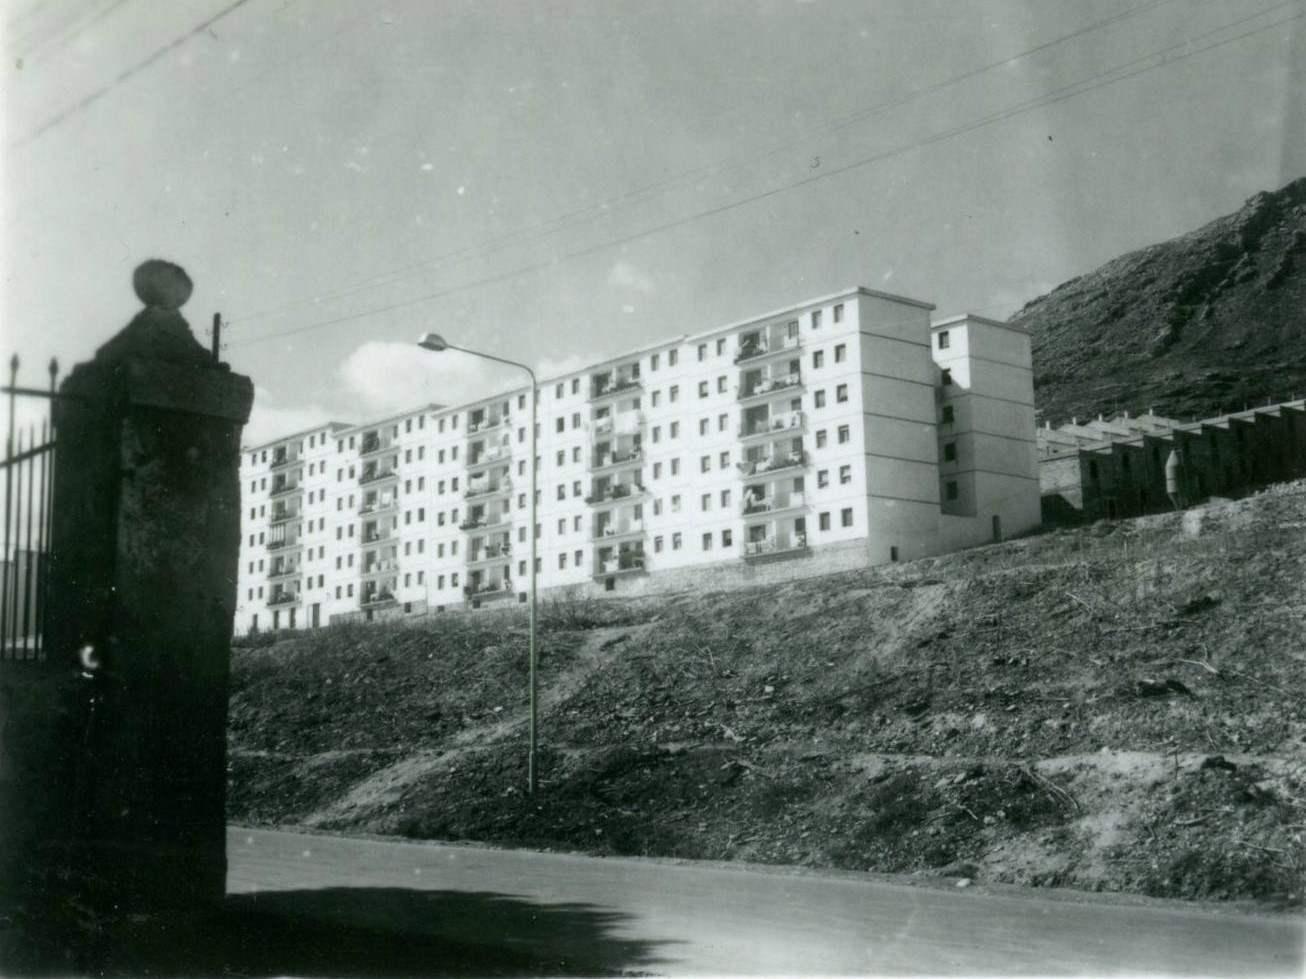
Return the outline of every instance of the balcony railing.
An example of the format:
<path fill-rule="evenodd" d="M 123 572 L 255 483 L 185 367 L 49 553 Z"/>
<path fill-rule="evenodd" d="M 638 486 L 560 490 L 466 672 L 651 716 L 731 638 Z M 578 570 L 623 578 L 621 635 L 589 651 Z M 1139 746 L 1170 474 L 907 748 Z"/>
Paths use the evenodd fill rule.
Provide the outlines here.
<path fill-rule="evenodd" d="M 468 469 L 492 464 L 496 462 L 506 461 L 511 458 L 511 446 L 501 445 L 488 448 L 475 459 L 468 459 L 467 464 Z"/>
<path fill-rule="evenodd" d="M 360 599 L 360 607 L 364 609 L 380 607 L 397 603 L 394 596 L 389 590 L 383 590 L 373 593 L 363 594 Z"/>
<path fill-rule="evenodd" d="M 786 497 L 778 497 L 771 496 L 751 499 L 745 498 L 741 509 L 744 516 L 773 512 L 805 507 L 807 503 L 804 493 L 791 493 Z"/>
<path fill-rule="evenodd" d="M 466 429 L 466 435 L 470 437 L 487 432 L 505 425 L 511 424 L 511 416 L 505 413 L 504 415 L 488 418 L 475 422 L 469 422 Z"/>
<path fill-rule="evenodd" d="M 738 396 L 740 401 L 798 387 L 803 383 L 800 372 L 792 372 L 787 374 L 764 378 L 750 386 L 741 387 Z"/>
<path fill-rule="evenodd" d="M 299 455 L 288 453 L 283 453 L 274 455 L 269 469 L 280 469 L 298 462 L 300 459 Z"/>
<path fill-rule="evenodd" d="M 768 537 L 761 540 L 744 542 L 743 555 L 746 559 L 776 554 L 783 554 L 805 550 L 807 546 L 805 535 L 798 534 L 791 540 L 783 540 L 773 537 Z"/>
<path fill-rule="evenodd" d="M 471 565 L 510 559 L 512 551 L 510 544 L 502 543 L 496 545 L 492 545 L 471 553 L 468 559 L 468 564 Z"/>
<path fill-rule="evenodd" d="M 269 493 L 269 497 L 275 497 L 299 491 L 302 487 L 298 482 L 287 482 L 283 483 L 274 483 Z"/>
<path fill-rule="evenodd" d="M 760 475 L 808 465 L 808 457 L 806 452 L 790 452 L 752 461 L 742 461 L 737 464 L 740 470 L 745 476 Z"/>
<path fill-rule="evenodd" d="M 296 540 L 288 540 L 284 539 L 268 540 L 266 544 L 267 550 L 271 551 L 280 550 L 288 548 L 300 546 L 300 541 Z"/>
<path fill-rule="evenodd" d="M 594 576 L 608 575 L 626 572 L 635 572 L 645 570 L 645 554 L 638 552 L 629 552 L 603 559 L 595 564 Z"/>
<path fill-rule="evenodd" d="M 633 521 L 624 525 L 612 523 L 596 528 L 593 539 L 596 543 L 609 538 L 618 538 L 623 536 L 643 534 L 646 530 L 643 521 Z"/>
<path fill-rule="evenodd" d="M 379 469 L 367 469 L 362 472 L 359 477 L 359 484 L 363 485 L 393 477 L 397 477 L 398 474 L 396 469 L 391 468 L 383 470 Z"/>
<path fill-rule="evenodd" d="M 270 516 L 270 523 L 275 524 L 289 521 L 298 518 L 300 514 L 296 511 L 288 509 L 274 509 Z"/>
<path fill-rule="evenodd" d="M 366 531 L 360 537 L 362 545 L 369 545 L 386 542 L 392 540 L 393 536 L 389 530 L 375 530 L 370 532 Z"/>
<path fill-rule="evenodd" d="M 595 505 L 629 498 L 644 493 L 642 485 L 630 483 L 619 483 L 609 486 L 601 492 L 585 496 L 585 503 Z"/>
<path fill-rule="evenodd" d="M 590 468 L 593 471 L 641 463 L 643 459 L 643 453 L 641 448 L 633 448 L 625 451 L 609 452 L 597 454 L 593 457 Z"/>
<path fill-rule="evenodd" d="M 800 411 L 791 411 L 765 419 L 745 423 L 740 426 L 738 434 L 741 439 L 746 439 L 758 436 L 771 435 L 805 427 L 806 421 L 805 413 Z"/>
<path fill-rule="evenodd" d="M 483 496 L 510 493 L 512 489 L 511 480 L 505 478 L 495 483 L 483 482 L 469 483 L 464 493 L 464 498 L 469 499 Z"/>
<path fill-rule="evenodd" d="M 801 337 L 794 336 L 768 342 L 764 341 L 743 344 L 733 360 L 737 364 L 765 357 L 769 355 L 783 353 L 795 350 L 801 346 Z"/>
<path fill-rule="evenodd" d="M 619 394 L 625 391 L 642 388 L 642 380 L 637 376 L 625 376 L 613 378 L 609 376 L 601 379 L 595 379 L 592 385 L 590 401 Z"/>
<path fill-rule="evenodd" d="M 357 509 L 357 514 L 361 516 L 364 515 L 382 513 L 386 512 L 397 507 L 397 498 L 392 498 L 388 500 L 369 503 L 365 503 Z"/>
<path fill-rule="evenodd" d="M 391 447 L 391 443 L 382 439 L 379 436 L 372 435 L 363 437 L 360 444 L 359 451 L 359 455 L 369 455 L 386 449 Z"/>
<path fill-rule="evenodd" d="M 298 603 L 300 600 L 300 596 L 298 592 L 283 592 L 272 594 L 269 598 L 267 603 L 269 607 Z"/>
<path fill-rule="evenodd" d="M 378 573 L 393 572 L 398 571 L 398 564 L 397 560 L 391 559 L 385 559 L 363 565 L 361 573 L 364 575 L 369 575 Z"/>
<path fill-rule="evenodd" d="M 274 566 L 267 572 L 267 578 L 271 580 L 299 574 L 301 568 L 297 565 L 278 568 Z"/>
<path fill-rule="evenodd" d="M 485 581 L 474 585 L 466 585 L 463 590 L 466 598 L 471 599 L 478 599 L 509 596 L 513 593 L 511 581 L 506 580 Z"/>

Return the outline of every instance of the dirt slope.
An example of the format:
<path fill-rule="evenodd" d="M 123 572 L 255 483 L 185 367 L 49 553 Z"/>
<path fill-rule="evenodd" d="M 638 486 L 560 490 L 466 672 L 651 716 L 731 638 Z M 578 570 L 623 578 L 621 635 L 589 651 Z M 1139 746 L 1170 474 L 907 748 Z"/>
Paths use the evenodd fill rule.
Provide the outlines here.
<path fill-rule="evenodd" d="M 1032 329 L 1037 404 L 1048 422 L 1154 407 L 1161 414 L 1187 420 L 1306 394 L 1306 177 L 1276 192 L 1256 194 L 1239 210 L 1186 235 L 1121 256 L 1035 300 L 1011 319 Z"/>
<path fill-rule="evenodd" d="M 525 798 L 525 624 L 518 616 L 444 616 L 419 625 L 334 629 L 233 654 L 230 814 L 235 820 L 615 853 L 779 862 L 1183 897 L 1301 902 L 1306 861 L 1306 706 L 1306 482 L 1234 503 L 1053 533 L 933 559 L 731 593 L 684 596 L 641 608 L 567 602 L 548 609 L 542 658 L 543 791 Z"/>

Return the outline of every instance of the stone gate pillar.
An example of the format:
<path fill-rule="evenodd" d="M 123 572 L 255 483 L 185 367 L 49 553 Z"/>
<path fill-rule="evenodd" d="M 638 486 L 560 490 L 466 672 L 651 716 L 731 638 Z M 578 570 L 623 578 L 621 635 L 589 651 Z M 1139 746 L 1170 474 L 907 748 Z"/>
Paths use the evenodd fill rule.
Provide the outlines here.
<path fill-rule="evenodd" d="M 56 407 L 56 460 L 49 587 L 48 650 L 70 679 L 62 697 L 58 800 L 48 832 L 75 874 L 84 874 L 90 900 L 109 902 L 117 913 L 200 908 L 223 899 L 225 883 L 225 736 L 229 648 L 235 604 L 240 525 L 238 472 L 240 435 L 252 404 L 252 382 L 215 361 L 194 338 L 177 308 L 190 296 L 190 281 L 178 266 L 150 261 L 137 270 L 135 287 L 146 308 L 65 380 Z M 77 653 L 92 646 L 101 667 L 84 671 Z"/>

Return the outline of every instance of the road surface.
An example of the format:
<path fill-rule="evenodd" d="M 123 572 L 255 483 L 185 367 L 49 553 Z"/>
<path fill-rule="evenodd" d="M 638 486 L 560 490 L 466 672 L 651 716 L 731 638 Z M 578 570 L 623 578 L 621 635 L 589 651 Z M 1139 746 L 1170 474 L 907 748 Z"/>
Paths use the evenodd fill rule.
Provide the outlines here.
<path fill-rule="evenodd" d="M 1302 975 L 1303 931 L 1301 918 L 1202 911 L 1185 908 L 1092 903 L 888 883 L 851 876 L 686 864 L 302 834 L 230 828 L 228 892 L 248 906 L 321 924 L 409 936 L 410 941 L 448 941 L 505 950 L 545 964 L 540 971 L 586 973 L 630 971 L 659 974 L 1067 974 Z"/>

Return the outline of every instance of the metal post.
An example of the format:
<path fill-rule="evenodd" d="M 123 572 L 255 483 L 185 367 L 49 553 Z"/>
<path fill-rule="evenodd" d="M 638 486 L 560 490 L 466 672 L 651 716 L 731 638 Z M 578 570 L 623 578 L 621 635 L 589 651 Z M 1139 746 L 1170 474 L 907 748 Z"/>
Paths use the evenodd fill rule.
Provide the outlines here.
<path fill-rule="evenodd" d="M 531 418 L 531 464 L 530 528 L 530 546 L 529 671 L 528 792 L 534 796 L 538 786 L 537 755 L 538 742 L 537 733 L 537 533 L 538 457 L 537 450 L 538 428 L 538 386 L 534 373 L 527 368 L 532 383 L 531 396 L 532 407 Z"/>
<path fill-rule="evenodd" d="M 12 505 L 14 454 L 14 437 L 16 398 L 14 391 L 19 363 L 18 355 L 14 354 L 10 361 L 11 376 L 10 380 L 9 417 L 8 436 L 6 446 L 6 463 L 5 512 L 2 598 L 0 598 L 0 651 L 8 646 L 10 609 L 11 605 L 10 594 L 11 575 L 10 570 L 10 534 Z M 15 565 L 13 578 L 16 585 L 17 570 Z"/>
<path fill-rule="evenodd" d="M 220 344 L 221 324 L 222 322 L 220 313 L 215 312 L 213 316 L 211 348 L 212 346 L 212 357 L 215 363 L 220 360 Z"/>

